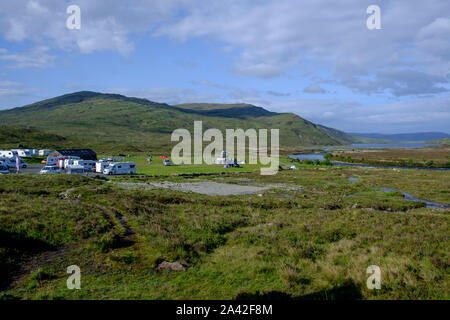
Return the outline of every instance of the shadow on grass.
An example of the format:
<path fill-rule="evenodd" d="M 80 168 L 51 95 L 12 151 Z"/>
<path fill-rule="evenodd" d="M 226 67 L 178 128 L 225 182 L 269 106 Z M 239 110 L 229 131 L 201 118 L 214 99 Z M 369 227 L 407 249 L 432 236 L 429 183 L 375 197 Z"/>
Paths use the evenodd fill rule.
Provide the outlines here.
<path fill-rule="evenodd" d="M 13 276 L 20 270 L 20 261 L 29 256 L 42 252 L 54 249 L 54 247 L 41 240 L 35 239 L 16 233 L 4 231 L 0 230 L 0 272 L 1 276 L 0 281 L 0 289 L 7 287 L 11 281 Z"/>
<path fill-rule="evenodd" d="M 279 291 L 273 291 L 261 293 L 257 291 L 256 293 L 250 293 L 246 292 L 238 294 L 235 298 L 237 300 L 285 300 L 283 301 L 292 300 L 358 300 L 363 298 L 361 292 L 360 288 L 356 286 L 353 282 L 350 281 L 345 284 L 339 287 L 334 288 L 330 290 L 324 290 L 301 296 L 293 296 L 289 294 Z"/>

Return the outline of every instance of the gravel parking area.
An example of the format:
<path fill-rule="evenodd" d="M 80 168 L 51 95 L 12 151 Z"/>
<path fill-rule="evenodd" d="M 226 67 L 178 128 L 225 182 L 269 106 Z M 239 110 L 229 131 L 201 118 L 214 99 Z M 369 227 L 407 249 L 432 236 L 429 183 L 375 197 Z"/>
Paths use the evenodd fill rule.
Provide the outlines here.
<path fill-rule="evenodd" d="M 157 187 L 168 188 L 168 189 L 186 192 L 194 192 L 202 194 L 211 195 L 232 195 L 247 194 L 251 194 L 262 191 L 272 188 L 272 186 L 259 187 L 253 186 L 245 186 L 241 185 L 220 183 L 207 181 L 203 182 L 185 183 L 179 183 L 169 182 L 165 182 L 157 183 L 153 182 L 149 184 Z"/>

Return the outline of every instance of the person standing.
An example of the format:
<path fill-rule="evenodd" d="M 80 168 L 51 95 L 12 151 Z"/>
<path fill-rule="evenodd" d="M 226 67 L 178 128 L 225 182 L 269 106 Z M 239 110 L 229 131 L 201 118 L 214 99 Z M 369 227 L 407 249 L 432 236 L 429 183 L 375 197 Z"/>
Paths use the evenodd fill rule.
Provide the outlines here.
<path fill-rule="evenodd" d="M 18 175 L 20 168 L 20 164 L 19 157 L 17 154 L 15 158 L 16 162 L 16 172 Z"/>

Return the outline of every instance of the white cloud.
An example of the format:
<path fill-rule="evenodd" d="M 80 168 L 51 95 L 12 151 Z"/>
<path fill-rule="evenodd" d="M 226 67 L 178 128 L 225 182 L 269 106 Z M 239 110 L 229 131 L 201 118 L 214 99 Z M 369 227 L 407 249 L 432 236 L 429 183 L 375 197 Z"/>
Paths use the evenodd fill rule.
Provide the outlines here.
<path fill-rule="evenodd" d="M 381 2 L 382 29 L 369 31 L 366 26 L 366 9 L 372 0 L 351 0 L 339 1 L 317 0 L 242 0 L 236 1 L 210 0 L 206 6 L 204 1 L 194 0 L 113 1 L 101 0 L 78 0 L 77 5 L 81 7 L 82 22 L 80 30 L 69 30 L 65 27 L 67 2 L 58 0 L 18 0 L 0 2 L 0 31 L 7 40 L 16 41 L 32 40 L 39 46 L 49 46 L 89 53 L 99 50 L 113 50 L 127 56 L 134 50 L 134 36 L 150 34 L 154 37 L 164 36 L 181 41 L 197 38 L 211 39 L 222 44 L 228 53 L 234 56 L 234 62 L 230 70 L 239 75 L 263 78 L 270 78 L 293 73 L 299 74 L 304 66 L 316 72 L 326 69 L 333 73 L 332 80 L 357 92 L 368 93 L 386 91 L 398 96 L 407 95 L 436 93 L 444 91 L 441 82 L 449 84 L 450 64 L 450 44 L 448 37 L 450 26 L 450 2 L 438 0 L 417 0 Z M 404 69 L 415 73 L 422 81 L 422 85 L 418 85 L 416 80 L 404 78 Z"/>
<path fill-rule="evenodd" d="M 327 92 L 326 90 L 321 87 L 317 84 L 310 84 L 310 85 L 304 88 L 303 92 L 313 94 L 323 94 Z"/>
<path fill-rule="evenodd" d="M 15 69 L 22 68 L 45 68 L 53 65 L 56 57 L 53 55 L 49 54 L 50 48 L 45 46 L 40 46 L 34 48 L 28 52 L 24 53 L 9 53 L 6 49 L 2 51 L 0 49 L 0 60 L 7 61 L 6 67 Z"/>
<path fill-rule="evenodd" d="M 371 106 L 363 105 L 355 101 L 342 101 L 335 99 L 301 99 L 285 101 L 277 100 L 266 100 L 262 106 L 272 111 L 279 112 L 293 112 L 313 122 L 343 130 L 349 132 L 375 132 L 392 133 L 426 131 L 438 131 L 449 132 L 450 114 L 450 97 L 442 98 L 434 98 L 430 97 L 411 101 L 404 101 L 372 105 Z"/>
<path fill-rule="evenodd" d="M 31 88 L 27 87 L 20 83 L 14 81 L 4 80 L 0 80 L 0 103 L 16 103 L 20 101 L 25 97 L 29 97 L 33 95 L 39 91 L 39 90 L 35 88 Z M 12 107 L 9 104 L 8 107 Z M 0 109 L 2 109 L 1 106 L 0 104 Z"/>
<path fill-rule="evenodd" d="M 200 93 L 193 89 L 181 88 L 173 88 L 162 87 L 158 88 L 146 88 L 135 90 L 137 89 L 121 88 L 113 88 L 101 91 L 107 93 L 111 92 L 121 94 L 126 96 L 133 97 L 144 98 L 155 102 L 171 104 L 171 105 L 185 103 L 200 102 L 204 102 L 206 101 L 211 102 L 216 101 L 220 101 L 220 97 L 216 95 L 210 94 L 206 94 Z"/>

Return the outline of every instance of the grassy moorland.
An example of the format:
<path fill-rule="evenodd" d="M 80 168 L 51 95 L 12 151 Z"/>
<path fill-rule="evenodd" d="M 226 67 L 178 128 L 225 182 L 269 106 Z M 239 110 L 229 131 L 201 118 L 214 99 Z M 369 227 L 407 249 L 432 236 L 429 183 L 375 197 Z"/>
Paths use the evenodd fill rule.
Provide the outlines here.
<path fill-rule="evenodd" d="M 153 188 L 124 189 L 112 181 L 76 176 L 0 175 L 0 265 L 2 277 L 3 299 L 235 299 L 247 298 L 347 299 L 449 299 L 449 211 L 425 208 L 423 203 L 406 201 L 398 192 L 384 192 L 375 186 L 391 187 L 408 192 L 419 198 L 446 203 L 450 202 L 450 173 L 433 171 L 303 166 L 300 170 L 284 170 L 273 176 L 262 176 L 258 173 L 192 177 L 120 177 L 130 183 L 156 181 L 199 182 L 209 180 L 234 184 L 273 185 L 272 189 L 256 194 L 229 196 L 212 196 Z M 369 290 L 366 286 L 366 268 L 372 264 L 380 266 L 382 273 L 382 290 Z M 74 264 L 82 268 L 81 290 L 66 289 L 67 266 Z M 157 268 L 162 261 L 180 262 L 188 267 L 185 271 L 171 272 Z"/>
<path fill-rule="evenodd" d="M 333 152 L 334 156 L 332 158 L 333 160 L 349 162 L 372 164 L 406 166 L 427 167 L 450 167 L 450 145 L 442 145 L 438 146 L 414 149 L 378 149 L 354 150 L 339 151 Z"/>

